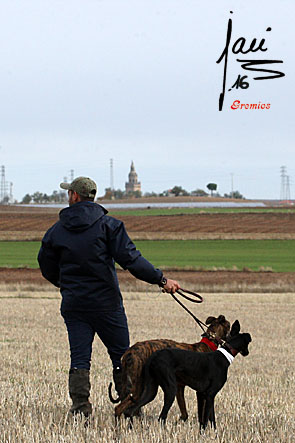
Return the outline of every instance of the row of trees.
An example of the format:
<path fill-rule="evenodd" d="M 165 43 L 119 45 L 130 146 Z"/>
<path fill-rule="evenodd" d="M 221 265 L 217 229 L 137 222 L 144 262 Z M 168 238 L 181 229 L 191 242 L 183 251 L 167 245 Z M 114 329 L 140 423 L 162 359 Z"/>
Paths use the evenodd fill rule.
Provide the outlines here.
<path fill-rule="evenodd" d="M 21 202 L 21 203 L 26 204 L 34 203 L 38 204 L 55 203 L 66 203 L 68 199 L 67 193 L 63 191 L 55 191 L 50 195 L 43 193 L 37 191 L 37 192 L 34 193 L 30 195 L 31 194 L 26 194 L 23 198 Z"/>
<path fill-rule="evenodd" d="M 26 194 L 23 198 L 21 203 L 26 204 L 35 203 L 35 204 L 58 203 L 66 203 L 68 199 L 67 193 L 63 191 L 55 191 L 51 195 L 45 194 L 47 193 L 36 192 L 32 194 Z M 162 193 L 148 192 L 143 195 L 145 197 L 189 196 L 205 197 L 209 196 L 209 193 L 201 189 L 197 189 L 191 192 L 189 192 L 180 186 L 176 185 L 172 189 L 163 191 Z M 104 198 L 107 199 L 122 199 L 131 197 L 138 198 L 142 197 L 142 193 L 138 191 L 126 194 L 126 192 L 119 189 L 115 190 L 111 190 L 110 188 L 106 188 Z M 222 197 L 217 191 L 217 185 L 214 183 L 210 183 L 206 186 L 211 196 L 228 198 L 243 199 L 243 195 L 239 191 L 235 191 L 229 194 L 224 194 Z"/>
<path fill-rule="evenodd" d="M 210 195 L 217 197 L 231 198 L 240 199 L 244 199 L 243 195 L 237 190 L 232 192 L 228 194 L 220 195 L 217 191 L 217 184 L 213 183 L 209 183 L 207 186 L 208 192 L 207 192 L 202 189 L 197 189 L 191 192 L 186 190 L 180 186 L 176 185 L 171 189 L 160 192 L 162 193 L 151 192 L 147 192 L 142 195 L 141 191 L 132 192 L 127 194 L 123 191 L 119 189 L 115 190 L 111 190 L 111 188 L 106 188 L 104 198 L 109 199 L 122 199 L 132 197 L 138 198 L 143 196 L 144 197 L 156 197 L 179 196 L 189 196 L 206 197 Z"/>

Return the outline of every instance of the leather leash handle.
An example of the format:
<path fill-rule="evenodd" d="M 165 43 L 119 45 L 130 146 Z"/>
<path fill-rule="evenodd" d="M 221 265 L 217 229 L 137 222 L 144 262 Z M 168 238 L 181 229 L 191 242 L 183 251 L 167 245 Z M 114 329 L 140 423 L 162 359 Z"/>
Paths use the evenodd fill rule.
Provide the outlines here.
<path fill-rule="evenodd" d="M 190 291 L 186 289 L 180 288 L 180 289 L 176 291 L 176 292 L 184 298 L 194 303 L 202 303 L 203 301 L 203 297 L 197 293 L 192 291 Z M 189 297 L 182 293 L 184 292 L 194 296 L 195 297 L 194 299 Z"/>

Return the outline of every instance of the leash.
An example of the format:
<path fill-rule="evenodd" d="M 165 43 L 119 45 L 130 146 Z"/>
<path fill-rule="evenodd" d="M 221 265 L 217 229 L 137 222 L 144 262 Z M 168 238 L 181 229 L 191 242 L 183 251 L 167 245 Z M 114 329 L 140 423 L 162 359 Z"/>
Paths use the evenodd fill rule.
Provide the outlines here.
<path fill-rule="evenodd" d="M 203 297 L 197 293 L 181 288 L 175 292 L 184 298 L 194 303 L 202 303 L 203 301 Z M 202 322 L 176 297 L 174 293 L 171 292 L 169 293 L 177 303 L 181 305 L 184 310 L 191 316 L 200 327 L 203 331 L 205 333 L 206 333 L 207 325 Z M 184 292 L 191 295 L 196 298 L 194 298 L 188 297 L 188 296 L 184 294 Z"/>

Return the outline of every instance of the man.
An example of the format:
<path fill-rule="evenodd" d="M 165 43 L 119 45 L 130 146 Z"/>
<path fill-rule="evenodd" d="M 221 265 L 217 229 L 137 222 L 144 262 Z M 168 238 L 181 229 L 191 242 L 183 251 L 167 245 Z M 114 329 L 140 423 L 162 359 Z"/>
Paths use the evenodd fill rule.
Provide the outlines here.
<path fill-rule="evenodd" d="M 68 332 L 71 356 L 71 367 L 69 373 L 69 393 L 72 400 L 71 412 L 90 416 L 93 407 L 89 401 L 90 389 L 89 374 L 93 340 L 96 332 L 107 349 L 113 365 L 113 374 L 116 390 L 120 392 L 121 370 L 121 357 L 129 346 L 129 331 L 115 268 L 115 262 L 139 279 L 161 286 L 166 292 L 175 292 L 179 287 L 178 282 L 165 278 L 161 270 L 157 269 L 142 256 L 128 236 L 122 222 L 107 215 L 107 210 L 94 202 L 97 189 L 95 182 L 88 177 L 78 177 L 71 183 L 61 183 L 60 188 L 68 190 L 69 207 L 60 211 L 59 221 L 46 232 L 38 256 L 39 265 L 43 276 L 60 289 L 62 297 L 61 310 Z"/>

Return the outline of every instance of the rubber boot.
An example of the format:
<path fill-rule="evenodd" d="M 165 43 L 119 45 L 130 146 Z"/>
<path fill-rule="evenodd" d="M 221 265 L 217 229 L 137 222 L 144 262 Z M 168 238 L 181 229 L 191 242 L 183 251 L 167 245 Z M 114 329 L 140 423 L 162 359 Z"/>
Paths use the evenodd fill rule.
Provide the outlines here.
<path fill-rule="evenodd" d="M 70 411 L 73 415 L 80 413 L 87 417 L 91 414 L 92 410 L 92 406 L 88 399 L 90 394 L 90 390 L 89 369 L 84 369 L 72 368 L 69 372 L 69 393 L 72 400 L 72 405 Z"/>
<path fill-rule="evenodd" d="M 119 367 L 117 367 L 113 369 L 113 378 L 115 386 L 115 389 L 119 397 L 121 396 L 122 386 L 122 369 Z"/>

